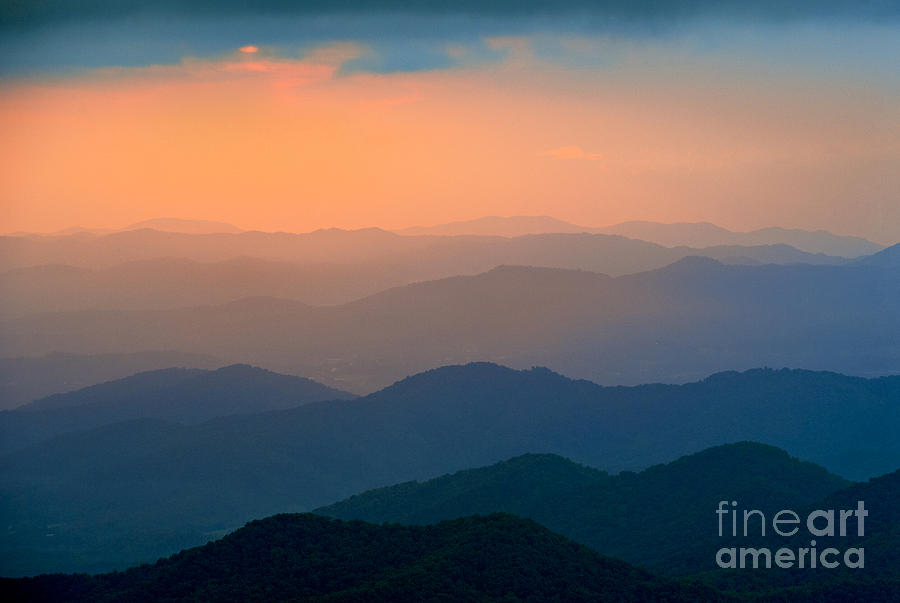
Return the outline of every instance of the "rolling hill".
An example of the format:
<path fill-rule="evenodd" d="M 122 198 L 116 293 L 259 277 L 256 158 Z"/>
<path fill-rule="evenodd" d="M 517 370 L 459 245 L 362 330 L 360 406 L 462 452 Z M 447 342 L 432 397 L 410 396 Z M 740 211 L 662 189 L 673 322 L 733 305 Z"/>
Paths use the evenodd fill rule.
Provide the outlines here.
<path fill-rule="evenodd" d="M 707 222 L 685 223 L 664 223 L 641 221 L 629 221 L 592 231 L 607 234 L 616 234 L 672 247 L 682 246 L 707 247 L 726 245 L 756 246 L 761 245 L 788 245 L 798 249 L 812 253 L 821 253 L 845 257 L 857 257 L 871 254 L 881 250 L 883 246 L 863 238 L 854 236 L 839 235 L 823 230 L 812 231 L 800 229 L 789 229 L 777 227 L 769 227 L 747 232 L 734 232 Z"/>
<path fill-rule="evenodd" d="M 141 351 L 121 354 L 66 354 L 56 352 L 37 356 L 0 358 L 0 410 L 12 409 L 28 402 L 54 394 L 72 391 L 100 383 L 126 377 L 138 372 L 174 367 L 213 369 L 227 364 L 207 355 L 168 351 Z"/>
<path fill-rule="evenodd" d="M 900 592 L 896 560 L 898 473 L 843 489 L 799 510 L 804 514 L 818 508 L 851 508 L 864 499 L 870 512 L 866 538 L 823 538 L 821 545 L 862 546 L 871 562 L 861 569 L 810 569 L 715 570 L 693 575 L 689 580 L 659 577 L 573 542 L 528 519 L 501 513 L 458 518 L 423 527 L 335 520 L 316 515 L 280 515 L 252 522 L 222 539 L 128 571 L 98 575 L 47 575 L 23 579 L 0 579 L 0 590 L 7 599 L 32 601 L 161 600 L 447 600 L 651 600 L 712 600 L 837 602 L 849 600 L 894 601 Z M 803 486 L 827 487 L 827 474 L 757 445 L 741 444 L 724 453 L 726 446 L 635 476 L 601 477 L 607 480 L 650 479 L 651 504 L 639 510 L 650 521 L 620 526 L 619 541 L 628 535 L 653 547 L 661 545 L 672 552 L 697 550 L 696 535 L 715 530 L 714 522 L 706 521 L 685 541 L 676 526 L 687 518 L 659 507 L 659 496 L 667 500 L 673 485 L 678 503 L 690 488 L 676 482 L 686 477 L 697 483 L 696 469 L 727 461 L 713 473 L 713 483 L 751 487 L 778 509 L 789 498 L 793 503 L 812 494 L 802 492 Z M 596 487 L 583 494 L 578 488 L 592 472 L 558 457 L 522 457 L 494 467 L 464 472 L 417 486 L 428 490 L 425 500 L 442 489 L 444 494 L 478 493 L 472 479 L 489 488 L 490 493 L 514 505 L 517 494 L 545 499 L 558 508 L 551 493 L 536 492 L 513 480 L 524 477 L 530 484 L 560 488 L 557 498 L 570 495 L 586 502 Z M 645 488 L 621 488 L 621 504 L 610 506 L 602 495 L 593 517 L 604 521 L 604 512 L 621 513 Z M 804 546 L 802 538 L 773 538 L 752 541 L 753 546 Z M 743 480 L 736 476 L 730 461 L 751 461 L 751 470 Z M 706 558 L 725 542 L 699 537 L 707 542 Z M 800 477 L 800 488 L 789 489 L 789 479 Z M 448 480 L 463 488 L 447 491 Z M 500 490 L 504 482 L 513 488 L 504 495 Z M 720 471 L 730 468 L 730 478 Z"/>
<path fill-rule="evenodd" d="M 312 402 L 355 398 L 353 394 L 329 388 L 306 378 L 283 375 L 245 365 L 234 365 L 214 370 L 172 368 L 140 373 L 129 377 L 37 400 L 13 410 L 0 412 L 0 454 L 49 439 L 58 434 L 141 418 L 156 418 L 184 424 L 199 423 L 220 416 L 256 413 L 293 407 Z"/>
<path fill-rule="evenodd" d="M 831 373 L 761 370 L 715 375 L 703 381 L 682 386 L 654 385 L 609 388 L 566 378 L 545 369 L 515 371 L 488 363 L 429 370 L 362 399 L 313 403 L 287 410 L 219 418 L 197 425 L 182 425 L 146 418 L 63 435 L 0 458 L 0 508 L 9 528 L 0 539 L 0 560 L 5 576 L 54 571 L 103 571 L 147 560 L 204 542 L 251 519 L 281 512 L 306 511 L 368 489 L 494 463 L 526 453 L 555 453 L 589 465 L 615 471 L 640 469 L 726 442 L 752 440 L 778 446 L 843 476 L 859 479 L 895 470 L 900 451 L 897 427 L 900 422 L 900 378 L 861 379 Z"/>
<path fill-rule="evenodd" d="M 750 589 L 782 589 L 782 600 L 808 597 L 813 600 L 828 600 L 892 601 L 900 595 L 900 511 L 896 503 L 900 494 L 900 470 L 835 491 L 819 500 L 796 509 L 800 517 L 808 517 L 811 512 L 819 510 L 835 510 L 835 517 L 839 517 L 839 510 L 857 509 L 861 502 L 867 512 L 861 534 L 856 516 L 847 525 L 846 532 L 843 536 L 837 523 L 834 536 L 812 535 L 804 528 L 794 536 L 782 537 L 770 532 L 763 536 L 756 534 L 751 538 L 741 540 L 737 546 L 766 547 L 773 551 L 783 547 L 792 548 L 809 547 L 812 539 L 820 551 L 830 547 L 835 548 L 839 555 L 851 548 L 863 549 L 864 567 L 850 568 L 841 563 L 836 568 L 791 568 L 783 571 L 765 572 L 765 580 L 728 569 L 700 573 L 695 576 L 707 584 L 727 590 L 740 592 Z"/>
<path fill-rule="evenodd" d="M 126 572 L 93 576 L 43 576 L 33 579 L 0 581 L 0 588 L 13 600 L 46 601 L 150 600 L 383 601 L 419 601 L 442 600 L 467 601 L 720 601 L 726 598 L 709 588 L 659 578 L 616 560 L 603 557 L 528 520 L 500 514 L 444 522 L 432 527 L 377 526 L 360 522 L 344 522 L 311 515 L 279 515 L 251 523 L 220 540 Z"/>
<path fill-rule="evenodd" d="M 526 455 L 485 468 L 463 471 L 421 483 L 411 482 L 363 493 L 315 511 L 324 515 L 375 522 L 389 521 L 405 524 L 427 524 L 472 513 L 508 512 L 532 519 L 595 550 L 670 575 L 691 576 L 723 590 L 746 596 L 754 592 L 766 600 L 892 600 L 900 590 L 900 511 L 895 503 L 900 493 L 900 470 L 852 486 L 818 467 L 789 458 L 786 453 L 759 444 L 743 443 L 710 449 L 636 474 L 628 472 L 613 476 L 552 455 Z M 738 500 L 740 508 L 760 510 L 770 519 L 781 509 L 795 510 L 802 518 L 817 510 L 852 510 L 862 501 L 868 513 L 861 536 L 854 517 L 845 535 L 814 536 L 820 551 L 830 546 L 841 552 L 855 546 L 865 551 L 864 568 L 777 568 L 747 571 L 718 569 L 713 558 L 721 547 L 765 547 L 772 551 L 785 547 L 795 550 L 810 546 L 810 535 L 805 528 L 793 537 L 780 537 L 770 530 L 760 537 L 758 523 L 752 523 L 749 537 L 732 538 L 726 521 L 725 538 L 718 537 L 713 508 L 719 500 Z"/>
<path fill-rule="evenodd" d="M 900 243 L 884 249 L 871 255 L 858 259 L 857 264 L 895 270 L 900 268 Z"/>
<path fill-rule="evenodd" d="M 375 523 L 427 524 L 474 514 L 505 512 L 528 518 L 605 554 L 670 574 L 691 574 L 715 569 L 714 552 L 723 545 L 710 521 L 719 500 L 739 500 L 742 507 L 773 513 L 783 508 L 802 508 L 850 484 L 816 465 L 791 458 L 779 449 L 750 442 L 715 447 L 664 465 L 653 466 L 639 473 L 625 472 L 613 476 L 554 455 L 525 455 L 484 468 L 468 470 L 419 483 L 412 482 L 362 493 L 313 512 L 343 519 L 359 519 Z M 659 504 L 662 492 L 666 503 Z"/>

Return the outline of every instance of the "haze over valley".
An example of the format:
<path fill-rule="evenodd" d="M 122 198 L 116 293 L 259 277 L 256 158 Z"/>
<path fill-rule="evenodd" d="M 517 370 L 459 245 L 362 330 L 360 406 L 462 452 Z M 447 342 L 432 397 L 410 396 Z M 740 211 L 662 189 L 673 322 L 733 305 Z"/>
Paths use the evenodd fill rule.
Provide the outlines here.
<path fill-rule="evenodd" d="M 783 244 L 700 248 L 668 247 L 615 235 L 567 233 L 515 236 L 401 236 L 380 230 L 322 231 L 299 235 L 256 233 L 194 235 L 143 229 L 107 235 L 77 234 L 45 238 L 5 237 L 7 262 L 47 261 L 62 262 L 7 270 L 0 277 L 6 291 L 0 325 L 4 357 L 36 359 L 55 352 L 88 356 L 166 351 L 192 355 L 191 367 L 247 362 L 282 372 L 315 378 L 329 385 L 362 394 L 374 391 L 410 374 L 441 365 L 486 360 L 522 367 L 545 365 L 564 374 L 608 384 L 683 382 L 720 370 L 786 366 L 832 370 L 861 375 L 888 374 L 899 370 L 898 333 L 896 247 L 853 259 L 807 253 Z M 99 268 L 83 267 L 113 256 L 125 263 Z M 49 385 L 43 393 L 65 391 L 64 385 Z"/>

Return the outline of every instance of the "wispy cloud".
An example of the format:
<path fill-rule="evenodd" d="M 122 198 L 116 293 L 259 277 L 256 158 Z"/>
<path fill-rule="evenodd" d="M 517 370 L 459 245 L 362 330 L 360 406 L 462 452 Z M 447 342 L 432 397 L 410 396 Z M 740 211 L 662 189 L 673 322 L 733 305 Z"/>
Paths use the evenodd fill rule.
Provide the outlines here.
<path fill-rule="evenodd" d="M 185 56 L 177 63 L 134 66 L 120 66 L 102 67 L 57 75 L 38 80 L 40 84 L 55 84 L 61 86 L 81 86 L 116 84 L 124 86 L 129 84 L 186 85 L 218 84 L 248 80 L 258 87 L 267 84 L 277 88 L 291 88 L 334 79 L 344 64 L 367 53 L 368 49 L 359 44 L 338 42 L 315 47 L 298 56 L 282 56 L 271 49 L 250 45 L 232 49 L 230 53 L 210 58 Z M 9 81 L 6 88 L 7 92 L 17 82 Z M 29 81 L 18 82 L 27 86 Z M 5 89 L 0 85 L 0 92 Z"/>
<path fill-rule="evenodd" d="M 553 157 L 560 159 L 578 159 L 595 161 L 604 159 L 604 155 L 600 153 L 586 152 L 579 146 L 572 145 L 560 147 L 540 153 L 538 155 Z"/>

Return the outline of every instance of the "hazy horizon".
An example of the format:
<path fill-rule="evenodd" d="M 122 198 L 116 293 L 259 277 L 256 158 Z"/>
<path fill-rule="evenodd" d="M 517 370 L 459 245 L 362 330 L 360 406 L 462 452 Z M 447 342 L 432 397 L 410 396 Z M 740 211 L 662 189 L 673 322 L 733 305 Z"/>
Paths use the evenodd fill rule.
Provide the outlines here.
<path fill-rule="evenodd" d="M 781 224 L 770 224 L 747 230 L 731 228 L 709 220 L 698 220 L 690 221 L 674 220 L 669 222 L 643 219 L 629 219 L 607 224 L 588 224 L 569 221 L 550 214 L 533 215 L 515 214 L 506 215 L 475 215 L 471 217 L 462 217 L 438 223 L 417 223 L 397 226 L 380 224 L 372 224 L 350 228 L 332 224 L 317 225 L 307 230 L 290 230 L 280 229 L 268 230 L 245 227 L 241 224 L 214 217 L 203 217 L 193 218 L 177 216 L 157 216 L 147 217 L 125 224 L 72 224 L 58 229 L 43 231 L 16 230 L 0 233 L 0 236 L 41 235 L 52 235 L 61 236 L 83 232 L 94 232 L 98 234 L 108 234 L 142 228 L 146 228 L 174 232 L 182 232 L 175 229 L 168 229 L 150 223 L 168 221 L 232 227 L 236 230 L 222 230 L 221 233 L 257 232 L 295 234 L 307 234 L 329 230 L 358 231 L 376 229 L 405 235 L 409 231 L 478 222 L 484 220 L 501 220 L 534 219 L 553 221 L 597 231 L 607 228 L 635 223 L 657 224 L 666 226 L 687 225 L 707 225 L 724 229 L 737 234 L 745 234 L 768 229 L 799 230 L 811 233 L 824 232 L 843 237 L 857 237 L 887 247 L 900 242 L 900 237 L 893 240 L 879 240 L 856 233 L 806 226 L 788 226 Z M 555 230 L 551 229 L 537 229 L 534 231 L 551 233 Z M 193 234 L 187 231 L 182 234 Z"/>

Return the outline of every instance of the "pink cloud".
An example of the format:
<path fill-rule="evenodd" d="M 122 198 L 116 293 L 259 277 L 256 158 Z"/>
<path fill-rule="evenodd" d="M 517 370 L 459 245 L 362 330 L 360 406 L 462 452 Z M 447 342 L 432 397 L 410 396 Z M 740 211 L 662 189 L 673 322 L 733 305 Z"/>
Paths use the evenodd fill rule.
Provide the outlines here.
<path fill-rule="evenodd" d="M 170 86 L 180 84 L 211 84 L 215 85 L 246 80 L 282 89 L 287 89 L 334 79 L 336 73 L 345 62 L 362 55 L 367 51 L 364 47 L 351 43 L 335 43 L 316 48 L 300 57 L 284 57 L 268 53 L 255 46 L 244 46 L 235 50 L 232 54 L 213 58 L 183 57 L 180 63 L 139 66 L 104 67 L 82 72 L 79 80 L 82 85 L 100 85 L 115 82 L 122 84 L 157 84 Z M 57 83 L 67 83 L 71 81 L 61 77 Z"/>

